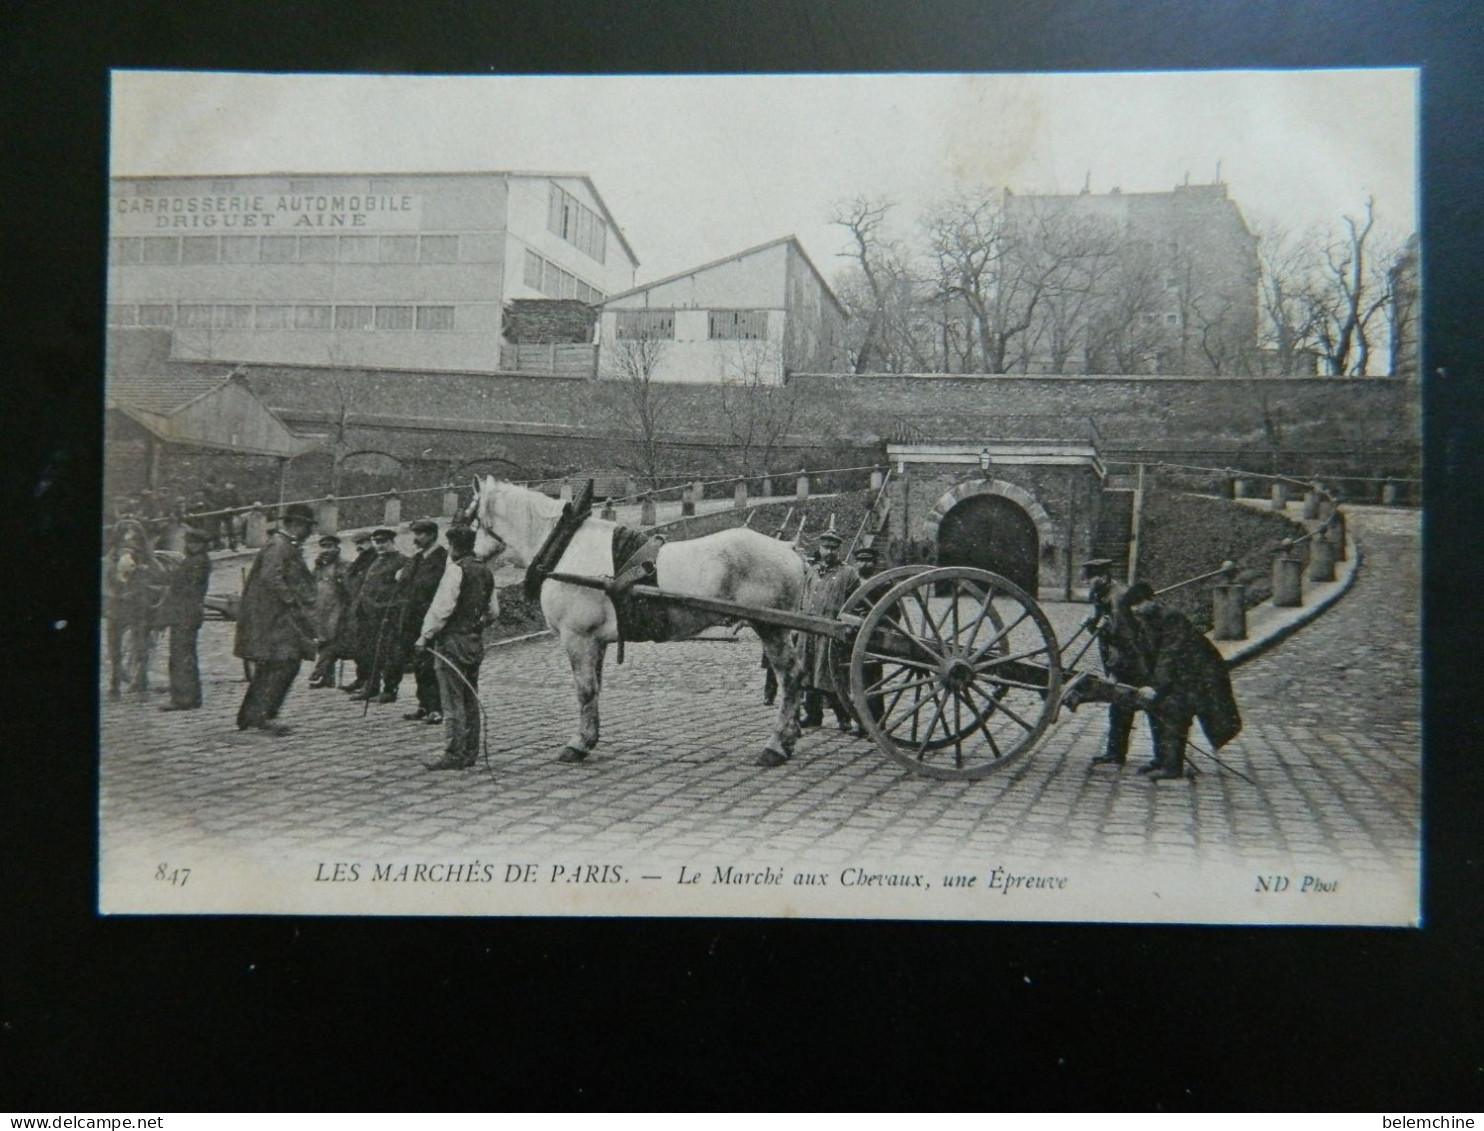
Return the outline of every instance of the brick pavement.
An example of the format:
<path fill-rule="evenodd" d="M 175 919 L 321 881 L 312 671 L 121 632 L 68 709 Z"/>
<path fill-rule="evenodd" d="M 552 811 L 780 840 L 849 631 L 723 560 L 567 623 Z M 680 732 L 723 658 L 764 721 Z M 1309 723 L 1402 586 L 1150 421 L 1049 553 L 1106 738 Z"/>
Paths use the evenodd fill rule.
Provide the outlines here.
<path fill-rule="evenodd" d="M 230 652 L 232 625 L 210 621 L 201 632 L 206 707 L 195 713 L 159 714 L 160 694 L 104 703 L 101 812 L 106 859 L 211 848 L 260 858 L 293 851 L 447 856 L 460 853 L 627 854 L 661 862 L 776 852 L 837 868 L 860 858 L 988 859 L 1007 854 L 1026 859 L 1191 865 L 1212 862 L 1260 868 L 1280 856 L 1405 877 L 1418 869 L 1420 755 L 1418 517 L 1413 513 L 1354 509 L 1351 525 L 1367 557 L 1354 591 L 1316 622 L 1235 672 L 1247 727 L 1221 757 L 1253 780 L 1253 785 L 1196 758 L 1204 772 L 1192 782 L 1154 785 L 1131 772 L 1087 767 L 1102 745 L 1104 719 L 1094 706 L 1063 716 L 1029 756 L 1000 774 L 972 783 L 942 782 L 905 773 L 866 741 L 827 730 L 807 731 L 791 765 L 767 772 L 751 765 L 768 732 L 772 711 L 762 705 L 756 641 L 630 645 L 622 667 L 609 657 L 603 701 L 603 744 L 584 766 L 559 765 L 554 758 L 575 726 L 575 702 L 565 656 L 549 638 L 492 650 L 480 683 L 490 727 L 488 760 L 473 772 L 432 774 L 421 767 L 441 749 L 440 729 L 400 720 L 408 699 L 363 710 L 340 693 L 295 686 L 283 714 L 295 733 L 280 739 L 238 734 L 232 721 L 244 684 Z M 1063 635 L 1085 607 L 1051 605 L 1047 608 Z M 1148 737 L 1142 722 L 1135 736 L 1135 760 Z"/>

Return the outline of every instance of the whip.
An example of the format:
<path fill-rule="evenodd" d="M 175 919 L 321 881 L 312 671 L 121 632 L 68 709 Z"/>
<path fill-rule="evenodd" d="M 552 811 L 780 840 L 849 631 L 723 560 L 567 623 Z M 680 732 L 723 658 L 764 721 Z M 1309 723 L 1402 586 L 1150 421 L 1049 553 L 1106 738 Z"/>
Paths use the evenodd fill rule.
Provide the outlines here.
<path fill-rule="evenodd" d="M 488 736 L 487 717 L 482 703 L 479 698 L 477 687 L 469 681 L 459 669 L 457 665 L 439 652 L 430 645 L 424 645 L 427 652 L 437 660 L 443 663 L 469 691 L 479 712 L 480 722 L 480 744 L 487 771 L 493 773 L 489 760 L 487 737 Z"/>

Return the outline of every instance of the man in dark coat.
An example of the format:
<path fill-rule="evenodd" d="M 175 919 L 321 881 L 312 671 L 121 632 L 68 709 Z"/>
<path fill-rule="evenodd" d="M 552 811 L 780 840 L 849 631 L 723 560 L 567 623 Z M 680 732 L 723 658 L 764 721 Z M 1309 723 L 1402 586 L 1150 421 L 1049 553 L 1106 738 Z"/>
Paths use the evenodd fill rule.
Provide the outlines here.
<path fill-rule="evenodd" d="M 1156 781 L 1185 777 L 1185 749 L 1192 720 L 1199 718 L 1208 741 L 1218 749 L 1237 735 L 1242 727 L 1225 662 L 1213 644 L 1182 614 L 1158 604 L 1148 582 L 1134 582 L 1123 595 L 1118 604 L 1135 618 L 1135 638 L 1147 681 L 1139 690 L 1139 701 L 1151 720 L 1156 758 L 1140 770 Z"/>
<path fill-rule="evenodd" d="M 1136 628 L 1132 614 L 1119 604 L 1126 589 L 1112 580 L 1110 559 L 1094 559 L 1083 564 L 1084 573 L 1089 582 L 1089 599 L 1093 605 L 1092 620 L 1103 665 L 1108 676 L 1122 684 L 1140 688 L 1149 682 L 1135 634 Z M 1108 730 L 1104 753 L 1092 759 L 1092 765 L 1124 765 L 1138 708 L 1129 698 L 1119 696 L 1109 703 Z"/>
<path fill-rule="evenodd" d="M 408 559 L 395 549 L 395 531 L 380 527 L 371 534 L 376 556 L 364 575 L 356 600 L 354 614 L 366 672 L 366 684 L 351 695 L 352 699 L 389 703 L 395 701 L 402 672 L 397 658 L 403 603 L 397 575 Z"/>
<path fill-rule="evenodd" d="M 473 555 L 475 532 L 467 526 L 451 527 L 446 535 L 452 555 L 447 555 L 444 572 L 428 609 L 420 624 L 414 648 L 434 661 L 441 690 L 447 746 L 441 759 L 425 765 L 431 770 L 463 769 L 475 765 L 479 749 L 480 721 L 477 686 L 484 649 L 483 628 L 498 610 L 494 581 L 490 567 Z"/>
<path fill-rule="evenodd" d="M 354 674 L 352 682 L 343 686 L 343 690 L 354 694 L 365 686 L 370 664 L 365 653 L 369 645 L 362 641 L 362 628 L 356 614 L 357 599 L 367 571 L 377 557 L 370 534 L 363 533 L 355 536 L 354 543 L 357 554 L 346 568 L 344 579 L 346 605 L 342 617 L 342 653 L 354 661 Z"/>
<path fill-rule="evenodd" d="M 209 537 L 203 530 L 188 527 L 183 532 L 184 554 L 178 566 L 170 575 L 167 589 L 155 622 L 169 628 L 169 657 L 168 664 L 170 704 L 160 707 L 162 711 L 192 710 L 201 707 L 202 697 L 197 651 L 198 632 L 204 619 L 204 604 L 212 565 L 208 553 Z"/>
<path fill-rule="evenodd" d="M 334 686 L 334 664 L 343 655 L 344 622 L 346 618 L 346 590 L 345 577 L 349 566 L 342 560 L 340 539 L 333 535 L 324 535 L 319 540 L 320 551 L 316 558 L 313 574 L 316 588 L 314 616 L 318 648 L 317 660 L 308 682 L 310 688 L 328 688 Z"/>
<path fill-rule="evenodd" d="M 289 729 L 274 721 L 303 661 L 315 658 L 314 579 L 303 559 L 302 544 L 312 530 L 315 519 L 310 507 L 293 503 L 285 509 L 279 525 L 255 559 L 242 594 L 234 652 L 239 657 L 253 662 L 250 683 L 237 717 L 238 729 L 254 729 L 279 736 Z"/>
<path fill-rule="evenodd" d="M 439 531 L 436 522 L 421 518 L 410 524 L 415 550 L 398 576 L 405 605 L 399 630 L 398 679 L 403 664 L 410 664 L 416 684 L 417 708 L 402 717 L 407 721 L 424 720 L 435 725 L 443 721 L 439 684 L 432 657 L 425 652 L 413 650 L 424 618 L 442 581 L 449 555 L 445 548 L 437 545 Z"/>

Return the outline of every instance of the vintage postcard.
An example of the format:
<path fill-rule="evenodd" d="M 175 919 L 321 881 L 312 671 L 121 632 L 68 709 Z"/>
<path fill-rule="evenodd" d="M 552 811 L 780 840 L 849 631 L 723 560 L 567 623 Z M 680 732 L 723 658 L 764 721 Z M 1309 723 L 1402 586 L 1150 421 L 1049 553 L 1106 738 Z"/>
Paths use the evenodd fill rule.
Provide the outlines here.
<path fill-rule="evenodd" d="M 1264 72 L 508 78 L 116 72 L 110 156 L 98 902 L 104 914 L 571 915 L 1416 925 L 1422 912 L 1420 269 L 1415 69 Z"/>

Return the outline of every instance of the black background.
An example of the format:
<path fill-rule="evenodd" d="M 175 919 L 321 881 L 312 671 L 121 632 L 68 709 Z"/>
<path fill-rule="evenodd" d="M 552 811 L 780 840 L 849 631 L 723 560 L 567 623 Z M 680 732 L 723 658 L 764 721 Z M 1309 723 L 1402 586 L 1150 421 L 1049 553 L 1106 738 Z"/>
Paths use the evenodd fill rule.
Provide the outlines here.
<path fill-rule="evenodd" d="M 4 21 L 3 215 L 6 343 L 0 355 L 7 502 L 0 878 L 0 1108 L 40 1111 L 653 1105 L 1058 1108 L 1480 1110 L 1484 1097 L 1478 664 L 1481 437 L 1479 204 L 1481 21 L 1477 3 L 1366 2 L 1200 3 L 678 3 L 198 3 L 150 1 L 9 5 Z M 108 67 L 450 73 L 1164 69 L 1422 64 L 1428 535 L 1425 930 L 1391 930 L 718 921 L 102 919 L 95 916 L 96 585 Z"/>

